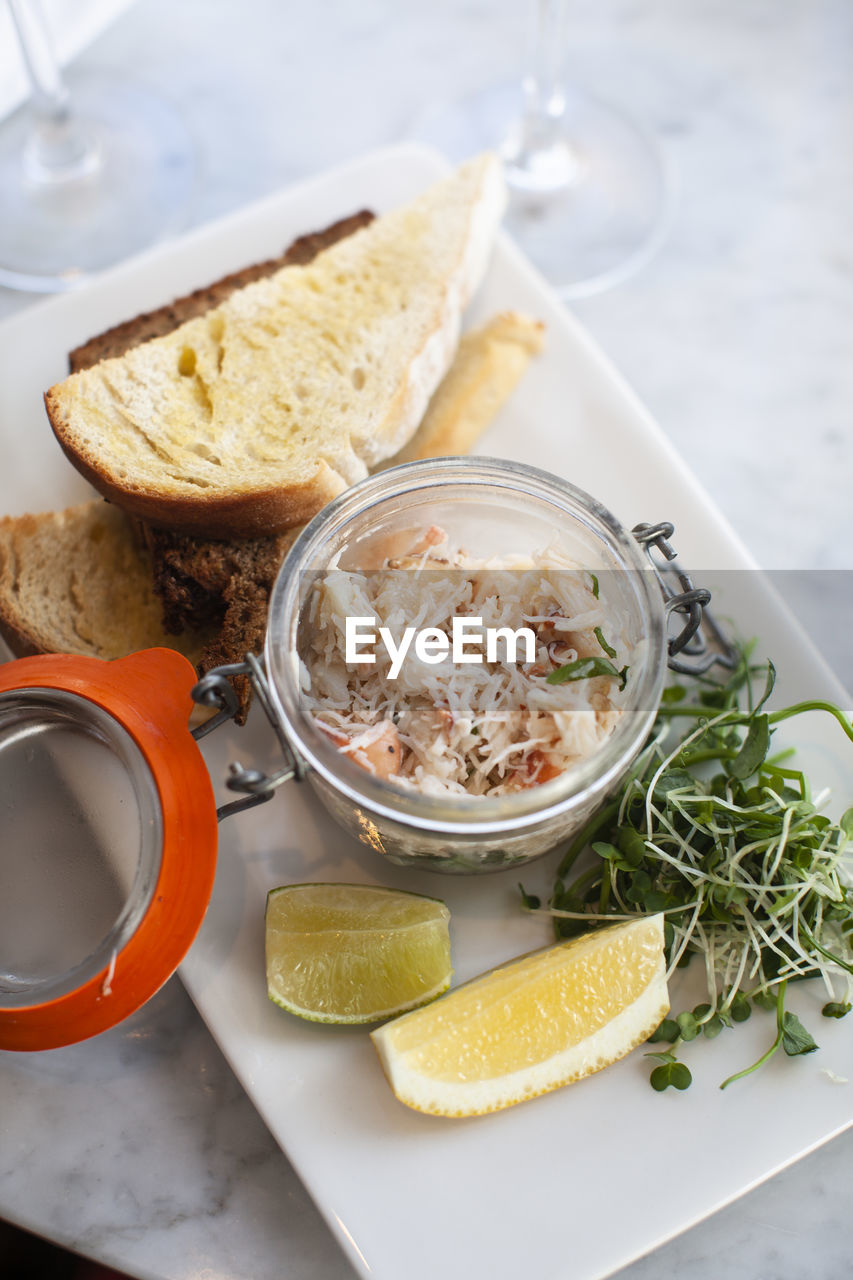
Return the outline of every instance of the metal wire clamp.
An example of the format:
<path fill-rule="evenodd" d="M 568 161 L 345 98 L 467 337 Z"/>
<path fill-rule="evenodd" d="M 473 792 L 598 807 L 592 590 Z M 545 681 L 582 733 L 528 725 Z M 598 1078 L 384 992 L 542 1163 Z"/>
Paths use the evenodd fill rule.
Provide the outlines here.
<path fill-rule="evenodd" d="M 712 594 L 707 588 L 695 587 L 690 576 L 675 563 L 677 554 L 670 542 L 675 527 L 669 522 L 660 522 L 653 525 L 642 523 L 634 527 L 632 534 L 645 551 L 662 592 L 667 623 L 673 614 L 680 614 L 685 619 L 679 632 L 667 639 L 668 667 L 679 674 L 702 675 L 716 665 L 730 669 L 736 664 L 736 650 L 726 638 L 708 610 Z"/>
<path fill-rule="evenodd" d="M 254 768 L 246 768 L 237 761 L 230 763 L 226 786 L 232 791 L 244 793 L 243 798 L 217 808 L 218 820 L 268 801 L 280 785 L 290 780 L 301 781 L 305 775 L 306 765 L 290 745 L 271 695 L 267 678 L 261 662 L 254 654 L 247 654 L 243 662 L 215 667 L 191 689 L 192 699 L 200 705 L 219 708 L 216 715 L 192 731 L 193 737 L 198 741 L 235 716 L 239 705 L 230 677 L 244 675 L 249 678 L 256 696 L 276 734 L 285 762 L 284 767 L 270 774 Z"/>

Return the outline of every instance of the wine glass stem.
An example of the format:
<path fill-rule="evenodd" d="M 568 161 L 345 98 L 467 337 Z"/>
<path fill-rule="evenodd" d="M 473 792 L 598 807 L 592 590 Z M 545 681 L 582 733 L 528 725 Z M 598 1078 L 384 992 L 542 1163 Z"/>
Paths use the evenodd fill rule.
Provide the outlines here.
<path fill-rule="evenodd" d="M 101 160 L 98 146 L 70 107 L 68 94 L 51 43 L 39 0 L 8 0 L 32 91 L 33 129 L 23 151 L 22 160 L 26 177 L 32 183 L 46 185 L 75 180 L 93 173 L 100 167 Z"/>
<path fill-rule="evenodd" d="M 545 193 L 562 189 L 580 178 L 582 165 L 566 134 L 565 60 L 566 52 L 566 22 L 567 0 L 533 0 L 536 10 L 533 46 L 527 71 L 523 80 L 523 108 L 503 148 L 508 182 L 517 188 Z"/>

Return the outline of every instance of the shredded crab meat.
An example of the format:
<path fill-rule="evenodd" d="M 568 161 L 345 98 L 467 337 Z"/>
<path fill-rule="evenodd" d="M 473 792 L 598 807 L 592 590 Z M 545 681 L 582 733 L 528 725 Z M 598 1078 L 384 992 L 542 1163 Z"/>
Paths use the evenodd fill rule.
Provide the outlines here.
<path fill-rule="evenodd" d="M 547 684 L 548 673 L 578 659 L 606 657 L 602 637 L 617 656 L 610 659 L 616 672 L 636 660 L 638 647 L 625 640 L 625 620 L 599 596 L 596 582 L 555 544 L 532 556 L 475 557 L 452 547 L 445 531 L 434 525 L 402 545 L 395 534 L 393 553 L 377 561 L 379 568 L 362 571 L 330 569 L 314 583 L 303 617 L 302 689 L 319 730 L 344 754 L 374 776 L 422 794 L 496 796 L 524 790 L 555 779 L 599 750 L 622 716 L 626 696 L 618 677 L 600 674 L 559 684 Z M 535 661 L 526 661 L 522 645 L 515 662 L 499 661 L 460 665 L 448 658 L 432 665 L 419 660 L 411 646 L 395 680 L 390 678 L 391 659 L 380 640 L 374 645 L 375 664 L 345 663 L 346 617 L 375 617 L 374 631 L 387 627 L 398 645 L 406 627 L 437 628 L 450 638 L 453 616 L 481 617 L 485 627 L 531 628 L 536 638 Z"/>
<path fill-rule="evenodd" d="M 318 719 L 317 724 L 331 740 L 357 763 L 376 776 L 386 780 L 399 773 L 402 754 L 402 747 L 396 727 L 391 720 L 383 720 L 352 736 L 334 729 Z"/>

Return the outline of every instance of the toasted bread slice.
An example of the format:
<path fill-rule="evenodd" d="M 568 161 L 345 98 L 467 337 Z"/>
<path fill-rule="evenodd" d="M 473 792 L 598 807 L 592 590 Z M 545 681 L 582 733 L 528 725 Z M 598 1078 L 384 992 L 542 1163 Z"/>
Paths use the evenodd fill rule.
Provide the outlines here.
<path fill-rule="evenodd" d="M 483 274 L 504 199 L 499 162 L 489 155 L 468 163 L 408 205 L 387 214 L 321 253 L 310 265 L 285 268 L 232 293 L 221 305 L 163 335 L 67 379 L 47 392 L 46 403 L 53 428 L 66 454 L 95 487 L 129 512 L 167 528 L 223 538 L 269 535 L 305 521 L 341 490 L 403 446 L 414 433 L 456 350 L 463 308 Z"/>
<path fill-rule="evenodd" d="M 97 499 L 57 512 L 0 519 L 0 633 L 15 656 L 54 652 L 82 654 L 110 660 L 144 648 L 163 646 L 177 648 L 198 665 L 212 634 L 206 630 L 191 630 L 179 637 L 167 635 L 163 628 L 161 603 L 154 591 L 150 555 L 136 539 L 132 523 L 121 511 Z"/>

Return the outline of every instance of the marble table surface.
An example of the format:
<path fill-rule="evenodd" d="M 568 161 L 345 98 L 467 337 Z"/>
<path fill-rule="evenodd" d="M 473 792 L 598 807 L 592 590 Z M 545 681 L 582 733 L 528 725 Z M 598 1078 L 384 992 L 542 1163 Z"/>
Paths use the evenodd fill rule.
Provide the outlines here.
<path fill-rule="evenodd" d="M 575 312 L 630 381 L 756 558 L 767 567 L 790 570 L 801 613 L 811 609 L 818 641 L 848 689 L 853 688 L 850 624 L 853 620 L 853 360 L 853 169 L 848 163 L 853 137 L 853 10 L 845 0 L 570 0 L 570 73 L 645 121 L 661 141 L 677 183 L 674 222 L 658 257 L 620 287 L 575 304 Z M 0 1216 L 136 1276 L 153 1280 L 344 1280 L 354 1273 L 285 1157 L 273 1141 L 175 977 L 140 1013 L 96 1040 L 48 1054 L 0 1054 Z M 275 0 L 139 0 L 77 60 L 78 70 L 125 69 L 167 93 L 182 107 L 198 137 L 205 165 L 191 222 L 199 224 L 289 182 L 406 135 L 424 106 L 517 74 L 526 8 L 510 0 L 434 0 L 418 7 L 381 0 L 324 0 L 323 4 L 282 5 Z M 620 1274 L 623 1280 L 712 1280 L 723 1272 L 733 1280 L 840 1280 L 850 1274 L 849 1179 L 853 1134 L 849 1131 Z M 38 302 L 0 290 L 0 317 Z"/>

